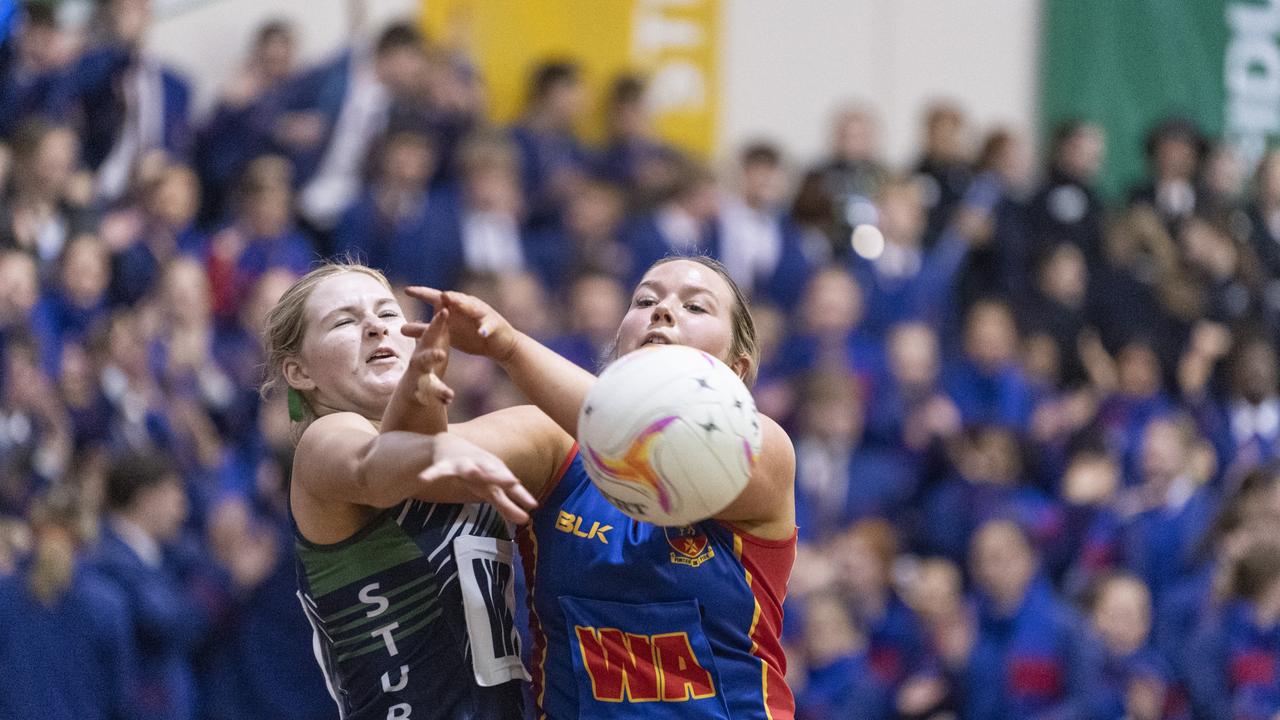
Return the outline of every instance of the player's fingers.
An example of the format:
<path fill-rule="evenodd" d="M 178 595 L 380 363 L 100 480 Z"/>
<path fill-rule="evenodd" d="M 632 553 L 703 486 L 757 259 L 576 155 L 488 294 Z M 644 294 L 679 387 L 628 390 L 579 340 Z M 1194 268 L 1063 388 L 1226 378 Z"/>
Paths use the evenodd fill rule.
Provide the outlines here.
<path fill-rule="evenodd" d="M 432 483 L 448 477 L 456 476 L 459 474 L 456 461 L 441 461 L 432 464 L 418 476 L 424 483 Z"/>
<path fill-rule="evenodd" d="M 405 293 L 411 297 L 422 301 L 434 307 L 440 307 L 444 293 L 436 289 L 424 286 L 409 286 L 405 288 Z"/>
<path fill-rule="evenodd" d="M 424 335 L 428 329 L 429 325 L 425 323 L 409 322 L 401 326 L 401 333 L 407 337 L 418 338 Z"/>
<path fill-rule="evenodd" d="M 493 488 L 486 500 L 507 520 L 516 524 L 523 524 L 529 521 L 529 514 L 515 503 L 499 488 Z"/>

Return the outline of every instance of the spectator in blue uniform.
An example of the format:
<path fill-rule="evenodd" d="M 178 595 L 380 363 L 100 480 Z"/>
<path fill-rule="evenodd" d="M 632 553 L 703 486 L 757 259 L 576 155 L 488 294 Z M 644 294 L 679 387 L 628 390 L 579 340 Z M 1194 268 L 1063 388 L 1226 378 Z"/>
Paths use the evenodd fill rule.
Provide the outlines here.
<path fill-rule="evenodd" d="M 1030 233 L 1036 248 L 1053 246 L 1063 242 L 1073 243 L 1083 251 L 1091 267 L 1101 262 L 1103 255 L 1103 205 L 1095 186 L 1097 176 L 1101 170 L 1105 149 L 1105 140 L 1100 127 L 1084 121 L 1072 120 L 1060 124 L 1054 131 L 1051 143 L 1047 176 L 1032 197 L 1029 212 Z"/>
<path fill-rule="evenodd" d="M 665 172 L 671 158 L 678 155 L 678 150 L 656 137 L 645 80 L 637 74 L 623 74 L 614 79 L 610 89 L 605 114 L 606 140 L 596 162 L 597 172 L 610 181 L 625 187 L 643 204 L 646 198 L 651 199 L 659 192 L 666 181 Z"/>
<path fill-rule="evenodd" d="M 632 254 L 630 266 L 625 277 L 630 284 L 638 283 L 641 273 L 655 261 L 670 254 L 712 254 L 718 245 L 715 219 L 719 210 L 719 198 L 714 176 L 707 170 L 688 162 L 682 162 L 680 172 L 658 206 L 652 210 L 634 218 L 623 232 L 623 241 Z"/>
<path fill-rule="evenodd" d="M 124 196 L 136 166 L 149 151 L 161 150 L 183 159 L 191 150 L 192 132 L 189 116 L 190 91 L 185 80 L 144 53 L 142 44 L 151 22 L 150 0 L 109 0 L 101 5 L 100 27 L 107 29 L 107 37 L 100 47 L 86 53 L 60 81 L 51 98 L 52 111 L 58 118 L 77 119 L 84 161 L 96 174 L 96 197 L 104 203 L 112 203 Z"/>
<path fill-rule="evenodd" d="M 1005 302 L 993 299 L 983 299 L 971 307 L 965 320 L 962 356 L 944 370 L 943 384 L 966 424 L 995 424 L 1017 430 L 1026 430 L 1032 413 L 1034 397 L 1018 361 L 1018 332 L 1012 311 Z"/>
<path fill-rule="evenodd" d="M 1272 718 L 1280 709 L 1280 601 L 1280 548 L 1272 532 L 1269 537 L 1258 537 L 1252 540 L 1229 570 L 1229 597 L 1219 612 L 1206 618 L 1187 650 L 1188 687 L 1195 716 L 1214 720 Z"/>
<path fill-rule="evenodd" d="M 157 457 L 136 455 L 123 457 L 112 466 L 106 479 L 106 509 L 96 566 L 124 596 L 138 654 L 138 718 L 147 719 L 185 720 L 196 716 L 196 689 L 192 654 L 206 638 L 218 598 L 216 586 L 198 582 L 199 576 L 190 573 L 189 563 L 178 551 L 181 528 L 187 514 L 187 502 L 180 478 Z"/>
<path fill-rule="evenodd" d="M 727 197 L 721 204 L 718 222 L 716 253 L 742 289 L 782 306 L 792 306 L 800 299 L 809 275 L 809 259 L 805 256 L 799 228 L 786 217 L 782 210 L 785 188 L 785 173 L 781 151 L 770 143 L 758 142 L 744 147 L 739 158 L 741 191 L 739 195 Z"/>
<path fill-rule="evenodd" d="M 972 178 L 971 151 L 967 145 L 967 120 L 962 110 L 950 102 L 942 101 L 932 105 L 925 111 L 924 124 L 923 153 L 914 170 L 924 189 L 924 205 L 929 217 L 923 232 L 923 246 L 930 247 L 938 240 L 944 228 L 952 222 L 952 212 L 965 193 Z"/>
<path fill-rule="evenodd" d="M 200 174 L 205 193 L 203 216 L 206 221 L 217 221 L 225 208 L 236 181 L 253 158 L 271 151 L 273 126 L 282 110 L 283 88 L 296 72 L 296 41 L 294 28 L 284 20 L 265 21 L 257 30 L 246 62 L 224 89 L 211 115 L 196 136 L 195 162 Z"/>
<path fill-rule="evenodd" d="M 532 72 L 524 116 L 510 131 L 519 150 L 520 160 L 520 178 L 528 205 L 526 221 L 531 228 L 553 224 L 565 200 L 575 191 L 577 184 L 590 167 L 591 159 L 587 150 L 577 138 L 575 125 L 582 118 L 587 100 L 581 79 L 581 69 L 572 61 L 550 60 L 537 66 Z"/>
<path fill-rule="evenodd" d="M 60 73 L 74 59 L 71 53 L 73 46 L 68 36 L 59 29 L 54 6 L 41 3 L 20 3 L 8 2 L 10 10 L 6 19 L 0 19 L 0 137 L 10 136 L 24 116 L 43 111 L 48 104 Z"/>
<path fill-rule="evenodd" d="M 14 247 L 31 254 L 39 263 L 41 280 L 49 280 L 55 273 L 55 265 L 65 245 L 74 236 L 94 230 L 93 217 L 87 207 L 89 193 L 77 179 L 78 139 L 72 128 L 32 119 L 23 123 L 12 136 L 13 171 L 8 190 L 0 199 L 0 247 Z"/>
<path fill-rule="evenodd" d="M 83 235 L 74 239 L 66 246 L 59 264 L 58 282 L 48 289 L 34 310 L 32 324 L 42 347 L 43 370 L 51 377 L 57 377 L 60 373 L 62 355 L 67 344 L 86 345 L 91 335 L 105 324 L 108 310 L 107 293 L 111 270 L 107 249 L 102 241 L 91 235 Z"/>
<path fill-rule="evenodd" d="M 1152 602 L 1146 586 L 1136 577 L 1118 574 L 1101 579 L 1093 592 L 1089 608 L 1091 629 L 1096 634 L 1102 656 L 1102 687 L 1099 694 L 1099 709 L 1105 713 L 1103 717 L 1156 718 L 1175 716 L 1181 701 L 1170 664 L 1151 644 Z"/>
<path fill-rule="evenodd" d="M 1100 686 L 1098 668 L 1084 640 L 1083 623 L 1076 613 L 1059 599 L 1047 580 L 1039 573 L 1038 559 L 1027 537 L 1016 523 L 1006 520 L 993 520 L 979 529 L 972 543 L 972 572 L 979 595 L 981 617 L 978 633 L 963 678 L 963 716 L 975 720 L 1036 717 L 1093 717 L 1097 701 L 1094 695 Z"/>
<path fill-rule="evenodd" d="M 567 272 L 611 272 L 630 265 L 630 251 L 621 243 L 621 234 L 626 208 L 623 188 L 616 183 L 598 178 L 587 178 L 580 183 L 576 192 L 566 199 L 564 209 L 558 222 L 553 226 L 532 231 L 527 234 L 526 253 L 530 269 L 536 272 L 547 287 L 554 289 Z"/>
<path fill-rule="evenodd" d="M 0 674 L 0 717 L 58 720 L 131 720 L 136 717 L 137 672 L 133 622 L 123 594 L 86 563 L 84 550 L 92 524 L 74 487 L 63 486 L 45 496 L 32 511 L 34 548 L 15 574 L 0 577 L 0 658 L 6 671 Z"/>

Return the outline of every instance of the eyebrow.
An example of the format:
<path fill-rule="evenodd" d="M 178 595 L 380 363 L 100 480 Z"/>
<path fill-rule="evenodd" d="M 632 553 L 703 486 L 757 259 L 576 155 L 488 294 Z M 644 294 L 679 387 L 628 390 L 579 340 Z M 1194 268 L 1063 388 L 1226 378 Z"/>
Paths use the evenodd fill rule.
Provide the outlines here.
<path fill-rule="evenodd" d="M 355 305 L 347 305 L 333 309 L 321 317 L 320 321 L 325 322 L 333 316 L 337 314 L 345 312 L 354 315 L 358 314 L 360 308 Z M 396 299 L 389 297 L 385 297 L 379 299 L 374 305 L 375 309 L 380 307 L 388 303 L 395 303 Z"/>
<path fill-rule="evenodd" d="M 690 295 L 699 293 L 708 295 L 714 299 L 716 299 L 714 292 L 710 288 L 700 285 L 689 285 L 684 288 L 681 294 Z M 665 288 L 660 282 L 653 280 L 645 280 L 638 284 L 637 290 L 646 288 L 660 291 Z"/>

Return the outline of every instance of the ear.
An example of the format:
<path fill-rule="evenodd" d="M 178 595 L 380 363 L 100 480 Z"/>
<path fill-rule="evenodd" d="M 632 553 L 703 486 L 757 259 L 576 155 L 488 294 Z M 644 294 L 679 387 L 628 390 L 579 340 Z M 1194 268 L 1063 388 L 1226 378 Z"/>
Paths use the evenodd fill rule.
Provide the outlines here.
<path fill-rule="evenodd" d="M 287 384 L 291 387 L 300 391 L 310 391 L 316 389 L 316 384 L 310 377 L 305 367 L 299 359 L 292 357 L 287 359 L 283 362 L 282 371 L 283 376 Z"/>
<path fill-rule="evenodd" d="M 729 365 L 734 372 L 745 384 L 752 364 L 752 360 L 749 355 L 741 354 Z"/>

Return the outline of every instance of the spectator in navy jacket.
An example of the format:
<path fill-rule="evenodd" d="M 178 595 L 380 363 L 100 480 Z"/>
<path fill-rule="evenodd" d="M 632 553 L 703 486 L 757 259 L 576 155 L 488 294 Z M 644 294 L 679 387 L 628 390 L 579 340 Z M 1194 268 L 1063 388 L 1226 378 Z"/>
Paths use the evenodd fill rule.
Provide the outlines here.
<path fill-rule="evenodd" d="M 72 55 L 73 45 L 68 35 L 59 28 L 54 6 L 40 3 L 23 3 L 20 8 L 15 7 L 8 23 L 0 18 L 0 136 L 9 136 L 25 116 L 43 111 L 47 107 L 61 71 L 74 59 Z M 19 5 L 14 1 L 10 6 Z"/>
<path fill-rule="evenodd" d="M 1032 197 L 1029 218 L 1031 236 L 1037 247 L 1052 246 L 1064 241 L 1075 244 L 1083 251 L 1091 266 L 1101 261 L 1103 256 L 1103 205 L 1095 186 L 1097 176 L 1101 169 L 1105 150 L 1104 137 L 1099 127 L 1086 121 L 1072 120 L 1060 124 L 1054 131 L 1051 144 L 1047 177 Z"/>
<path fill-rule="evenodd" d="M 707 170 L 691 162 L 684 162 L 678 178 L 659 206 L 633 220 L 623 234 L 624 243 L 632 253 L 632 262 L 626 277 L 630 285 L 638 282 L 641 273 L 655 261 L 670 254 L 713 254 L 718 246 L 715 221 L 719 208 L 719 198 L 714 176 Z"/>
<path fill-rule="evenodd" d="M 42 280 L 54 275 L 54 265 L 67 241 L 79 234 L 93 231 L 93 218 L 87 207 L 88 193 L 75 176 L 79 151 L 75 132 L 67 126 L 52 125 L 35 119 L 22 123 L 13 136 L 13 173 L 8 190 L 0 201 L 0 247 L 15 247 L 31 254 L 39 263 Z"/>
<path fill-rule="evenodd" d="M 1274 288 L 1280 281 L 1280 150 L 1272 150 L 1263 157 L 1255 173 L 1253 198 L 1247 211 L 1251 242 Z"/>
<path fill-rule="evenodd" d="M 627 188 L 642 203 L 662 192 L 668 180 L 667 173 L 671 158 L 678 155 L 678 151 L 655 136 L 645 80 L 637 74 L 624 74 L 615 79 L 610 90 L 605 117 L 607 140 L 598 160 L 598 171 L 606 178 Z"/>
<path fill-rule="evenodd" d="M 0 718 L 46 718 L 50 720 L 132 720 L 136 718 L 137 666 L 133 620 L 123 594 L 85 561 L 83 548 L 90 540 L 90 523 L 76 489 L 67 485 L 47 494 L 33 511 L 34 550 L 14 575 L 0 576 L 0 657 L 7 672 L 0 673 Z"/>
<path fill-rule="evenodd" d="M 596 178 L 586 178 L 566 201 L 559 222 L 554 226 L 530 232 L 526 246 L 529 265 L 549 288 L 555 290 L 566 274 L 597 271 L 613 273 L 619 268 L 630 267 L 630 250 L 621 243 L 621 235 L 626 209 L 626 196 L 622 187 L 612 181 Z"/>
<path fill-rule="evenodd" d="M 771 374 L 793 377 L 817 368 L 833 369 L 868 377 L 872 376 L 883 364 L 883 349 L 878 339 L 866 331 L 863 325 L 865 303 L 862 289 L 852 274 L 840 267 L 829 266 L 818 271 L 811 277 L 798 309 L 798 323 L 786 339 L 773 366 L 768 369 Z"/>
<path fill-rule="evenodd" d="M 917 319 L 939 326 L 952 318 L 955 309 L 945 299 L 951 296 L 956 278 L 970 247 L 970 240 L 956 227 L 949 226 L 931 247 L 924 244 L 927 220 L 924 185 L 914 179 L 891 179 L 883 184 L 875 202 L 882 239 L 872 232 L 864 243 L 858 235 L 854 237 L 854 269 L 866 292 L 867 329 L 873 333 L 882 332 L 898 321 Z"/>
<path fill-rule="evenodd" d="M 785 215 L 782 208 L 785 178 L 781 152 L 773 145 L 761 142 L 748 145 L 739 153 L 741 194 L 727 197 L 720 205 L 717 254 L 743 291 L 767 298 L 774 303 L 786 307 L 793 306 L 799 299 L 809 275 L 809 263 L 804 254 L 800 230 Z"/>
<path fill-rule="evenodd" d="M 46 292 L 34 310 L 32 324 L 41 344 L 43 369 L 51 378 L 60 375 L 62 353 L 68 344 L 86 345 L 91 335 L 105 325 L 108 310 L 107 293 L 110 276 L 110 264 L 107 249 L 101 240 L 91 235 L 82 235 L 72 240 L 65 249 L 59 264 L 58 280 Z"/>
<path fill-rule="evenodd" d="M 923 245 L 930 248 L 938 240 L 942 230 L 952 222 L 951 213 L 964 195 L 972 178 L 972 170 L 966 117 L 960 108 L 948 102 L 935 102 L 925 111 L 923 153 L 914 170 L 924 187 L 924 205 L 928 214 L 928 220 L 923 232 Z"/>
<path fill-rule="evenodd" d="M 1176 694 L 1172 669 L 1167 660 L 1149 643 L 1152 624 L 1152 604 L 1149 591 L 1138 578 L 1121 573 L 1101 579 L 1094 590 L 1089 609 L 1092 630 L 1097 636 L 1102 654 L 1101 687 L 1098 694 L 1100 717 L 1152 720 L 1170 716 L 1180 701 Z"/>
<path fill-rule="evenodd" d="M 159 149 L 183 159 L 189 151 L 192 139 L 189 118 L 189 88 L 183 79 L 145 54 L 142 44 L 151 22 L 150 0 L 109 0 L 101 5 L 101 25 L 108 33 L 103 45 L 85 54 L 60 82 L 51 102 L 56 116 L 78 120 L 84 161 L 96 174 L 96 197 L 109 204 L 124 196 L 137 164 L 149 151 Z"/>
<path fill-rule="evenodd" d="M 526 109 L 523 118 L 512 130 L 512 136 L 519 148 L 523 189 L 528 202 L 528 223 L 532 228 L 553 223 L 566 198 L 572 193 L 577 183 L 589 169 L 591 158 L 576 136 L 575 124 L 580 120 L 586 107 L 586 98 L 578 66 L 571 61 L 550 60 L 536 67 L 530 79 Z"/>
<path fill-rule="evenodd" d="M 232 318 L 257 279 L 268 270 L 282 267 L 300 275 L 319 257 L 312 243 L 295 225 L 292 210 L 291 170 L 287 161 L 277 156 L 262 156 L 250 163 L 241 182 L 235 213 L 228 225 L 210 239 L 207 262 L 212 286 L 215 314 L 223 319 Z"/>
<path fill-rule="evenodd" d="M 973 304 L 965 321 L 963 346 L 964 354 L 945 369 L 943 384 L 966 424 L 991 423 L 1019 430 L 1027 429 L 1033 407 L 1033 393 L 1018 363 L 1018 333 L 1012 311 L 1006 303 L 993 299 L 986 299 Z"/>
<path fill-rule="evenodd" d="M 1255 538 L 1231 567 L 1229 599 L 1220 612 L 1207 618 L 1188 647 L 1187 666 L 1190 696 L 1195 716 L 1214 720 L 1272 718 L 1280 709 L 1280 549 L 1273 531 L 1269 536 Z"/>
<path fill-rule="evenodd" d="M 235 182 L 252 159 L 271 150 L 271 128 L 281 111 L 282 87 L 296 72 L 296 41 L 294 28 L 284 20 L 271 20 L 258 27 L 246 62 L 225 88 L 210 117 L 198 134 L 196 144 L 196 161 L 205 190 L 204 219 L 216 221 L 224 210 Z"/>
<path fill-rule="evenodd" d="M 1147 182 L 1131 191 L 1129 200 L 1131 204 L 1145 204 L 1154 209 L 1161 219 L 1172 228 L 1179 221 L 1191 216 L 1204 205 L 1204 198 L 1199 183 L 1200 167 L 1208 151 L 1208 142 L 1193 122 L 1185 118 L 1171 117 L 1160 122 L 1148 134 L 1145 146 L 1150 175 Z"/>
<path fill-rule="evenodd" d="M 105 521 L 96 566 L 124 595 L 139 659 L 139 719 L 185 720 L 196 716 L 196 689 L 191 656 L 208 632 L 214 608 L 210 601 L 214 594 L 212 586 L 198 586 L 176 547 L 187 512 L 187 503 L 180 478 L 157 457 L 136 455 L 122 458 L 113 465 L 107 477 Z"/>
<path fill-rule="evenodd" d="M 979 594 L 981 617 L 977 639 L 963 677 L 964 717 L 976 720 L 1026 718 L 1092 717 L 1095 710 L 1093 692 L 1100 686 L 1097 662 L 1092 659 L 1083 637 L 1083 623 L 1076 613 L 1059 599 L 1047 581 L 1038 573 L 1038 559 L 1025 533 L 1012 521 L 995 519 L 979 529 L 972 543 L 972 572 Z"/>

